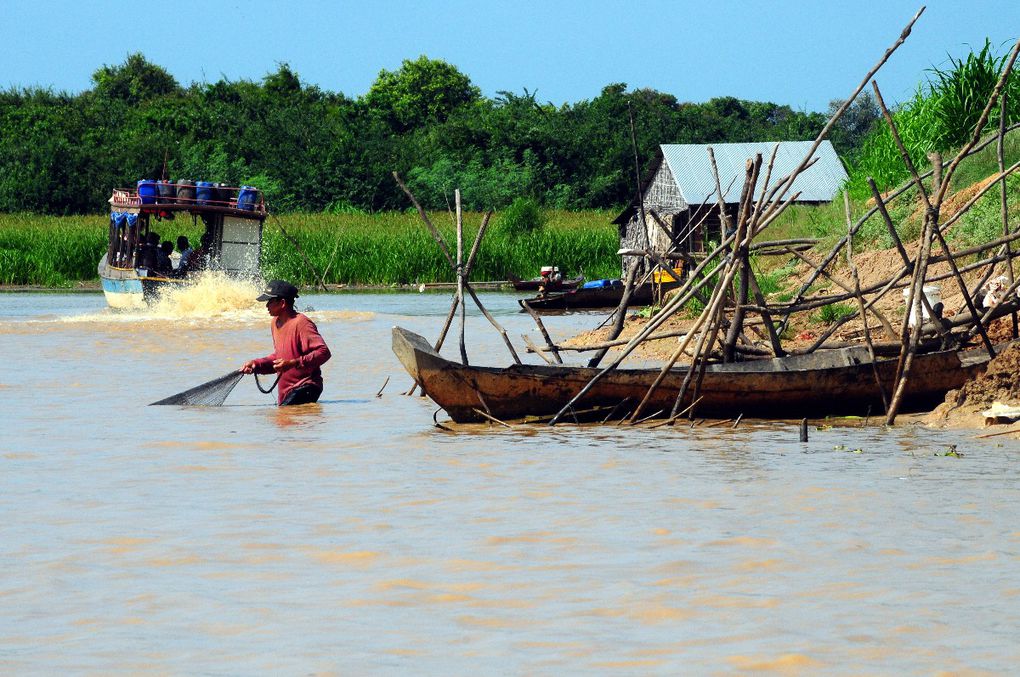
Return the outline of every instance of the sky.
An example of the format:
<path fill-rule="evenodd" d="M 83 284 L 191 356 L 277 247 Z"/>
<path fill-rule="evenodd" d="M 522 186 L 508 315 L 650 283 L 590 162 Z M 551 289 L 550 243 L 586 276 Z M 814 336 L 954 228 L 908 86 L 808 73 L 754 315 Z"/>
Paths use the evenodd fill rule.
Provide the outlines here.
<path fill-rule="evenodd" d="M 227 80 L 260 80 L 286 62 L 305 83 L 355 98 L 366 93 L 381 70 L 398 70 L 403 60 L 425 55 L 453 64 L 490 98 L 502 91 L 535 93 L 540 102 L 569 103 L 595 98 L 606 84 L 626 83 L 629 89 L 651 88 L 691 103 L 724 96 L 789 105 L 795 110 L 824 112 L 832 99 L 846 99 L 922 5 L 918 0 L 831 1 L 827 0 L 692 1 L 684 0 L 470 0 L 247 1 L 184 0 L 125 2 L 110 0 L 0 0 L 0 88 L 36 86 L 74 93 L 91 88 L 91 74 L 104 65 L 119 65 L 134 51 L 169 71 L 181 84 Z M 907 100 L 932 66 L 942 66 L 991 40 L 998 54 L 1007 54 L 1020 36 L 1020 0 L 930 0 L 907 41 L 875 77 L 888 103 Z"/>

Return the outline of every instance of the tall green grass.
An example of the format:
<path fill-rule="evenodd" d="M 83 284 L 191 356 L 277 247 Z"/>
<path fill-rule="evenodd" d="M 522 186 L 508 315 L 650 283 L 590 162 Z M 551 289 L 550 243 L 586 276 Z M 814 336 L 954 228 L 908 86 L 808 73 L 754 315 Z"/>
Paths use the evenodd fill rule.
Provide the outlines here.
<path fill-rule="evenodd" d="M 97 262 L 107 247 L 107 217 L 53 217 L 24 214 L 0 214 L 0 284 L 31 285 L 66 287 L 78 281 L 97 279 Z"/>
<path fill-rule="evenodd" d="M 932 67 L 927 82 L 919 85 L 912 98 L 898 107 L 892 114 L 900 136 L 914 165 L 922 172 L 929 167 L 928 154 L 934 151 L 949 153 L 966 143 L 973 135 L 987 102 L 1002 72 L 1007 55 L 997 56 L 987 40 L 983 48 L 960 59 L 950 57 L 945 68 Z M 909 174 L 888 125 L 882 122 L 868 137 L 851 162 L 848 185 L 851 195 L 859 200 L 871 197 L 866 177 L 873 177 L 880 190 L 888 190 L 908 179 Z M 1005 88 L 1007 105 L 1006 124 L 1020 121 L 1020 72 L 1013 70 Z M 996 104 L 981 132 L 988 133 L 998 128 L 1002 110 Z"/>
<path fill-rule="evenodd" d="M 391 212 L 371 215 L 354 213 L 289 214 L 267 218 L 264 229 L 263 267 L 267 276 L 289 279 L 300 284 L 313 284 L 316 278 L 283 231 L 292 237 L 328 284 L 385 285 L 454 281 L 454 274 L 429 231 L 416 213 Z M 525 277 L 535 276 L 542 265 L 557 265 L 567 276 L 583 274 L 590 279 L 619 276 L 618 239 L 616 227 L 610 223 L 613 213 L 598 211 L 544 211 L 542 227 L 522 231 L 502 222 L 500 213 L 492 218 L 471 274 L 472 280 L 506 280 L 509 273 Z M 0 284 L 64 287 L 97 279 L 97 262 L 106 250 L 107 216 L 57 217 L 23 214 L 0 214 Z M 196 243 L 202 230 L 186 218 L 152 224 L 164 239 L 174 240 L 182 233 Z M 429 214 L 455 256 L 456 249 L 455 227 L 451 214 L 440 212 Z M 482 219 L 481 213 L 464 214 L 464 248 L 466 257 Z"/>

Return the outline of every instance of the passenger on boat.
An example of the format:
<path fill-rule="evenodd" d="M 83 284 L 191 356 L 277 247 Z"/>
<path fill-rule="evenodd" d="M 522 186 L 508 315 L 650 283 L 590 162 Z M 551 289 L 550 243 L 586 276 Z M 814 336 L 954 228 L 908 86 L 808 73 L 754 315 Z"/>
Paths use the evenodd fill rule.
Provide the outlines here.
<path fill-rule="evenodd" d="M 188 273 L 198 272 L 207 268 L 209 263 L 209 256 L 212 240 L 212 235 L 207 232 L 202 234 L 199 247 L 193 250 L 189 257 L 188 266 Z"/>
<path fill-rule="evenodd" d="M 544 297 L 550 289 L 553 270 L 551 266 L 541 267 L 540 274 L 540 280 L 538 286 L 538 292 L 539 296 Z"/>
<path fill-rule="evenodd" d="M 180 254 L 179 264 L 176 273 L 178 277 L 184 277 L 187 273 L 190 260 L 194 250 L 190 245 L 189 239 L 183 235 L 177 237 L 177 248 Z"/>
<path fill-rule="evenodd" d="M 298 295 L 298 288 L 283 280 L 272 280 L 256 300 L 266 302 L 267 311 L 274 319 L 270 326 L 275 350 L 270 355 L 246 362 L 239 370 L 244 373 L 268 374 L 275 372 L 280 374 L 278 386 L 278 406 L 303 404 L 317 402 L 324 386 L 320 366 L 330 359 L 331 354 L 315 325 L 308 317 L 294 310 L 294 300 Z"/>
<path fill-rule="evenodd" d="M 157 251 L 157 255 L 156 270 L 161 274 L 167 276 L 172 275 L 174 271 L 170 255 L 172 254 L 174 247 L 172 241 L 166 240 L 161 243 L 160 247 Z"/>
<path fill-rule="evenodd" d="M 138 246 L 137 266 L 141 268 L 146 268 L 154 271 L 157 267 L 157 254 L 160 242 L 160 237 L 157 233 L 150 231 L 146 237 L 145 241 Z"/>

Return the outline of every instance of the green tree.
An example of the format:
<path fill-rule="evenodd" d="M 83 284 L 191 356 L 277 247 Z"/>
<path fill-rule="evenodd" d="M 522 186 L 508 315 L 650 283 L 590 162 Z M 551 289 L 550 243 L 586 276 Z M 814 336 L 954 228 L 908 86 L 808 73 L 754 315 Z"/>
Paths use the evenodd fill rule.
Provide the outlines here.
<path fill-rule="evenodd" d="M 429 123 L 442 123 L 458 108 L 478 101 L 481 97 L 480 90 L 471 83 L 470 79 L 455 67 L 441 60 L 434 60 L 422 55 L 416 61 L 405 60 L 397 71 L 382 70 L 364 98 L 367 105 L 386 117 L 394 128 L 403 131 L 424 126 Z"/>
<path fill-rule="evenodd" d="M 152 98 L 177 93 L 180 89 L 178 83 L 166 70 L 147 61 L 143 54 L 135 53 L 128 56 L 124 64 L 117 66 L 105 65 L 93 73 L 92 78 L 96 93 L 107 98 L 122 100 L 133 104 Z"/>

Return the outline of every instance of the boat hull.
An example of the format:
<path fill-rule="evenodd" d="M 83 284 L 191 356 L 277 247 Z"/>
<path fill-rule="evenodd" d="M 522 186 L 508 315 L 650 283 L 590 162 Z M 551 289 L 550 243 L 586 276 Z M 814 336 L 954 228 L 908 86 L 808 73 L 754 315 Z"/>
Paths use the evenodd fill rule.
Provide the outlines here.
<path fill-rule="evenodd" d="M 124 310 L 143 309 L 159 298 L 163 290 L 168 287 L 179 287 L 183 280 L 158 276 L 139 275 L 138 270 L 108 266 L 105 255 L 98 266 L 98 271 L 103 291 L 108 305 L 113 309 Z"/>
<path fill-rule="evenodd" d="M 883 410 L 883 401 L 865 348 L 852 348 L 784 358 L 708 366 L 698 390 L 699 399 L 694 412 L 698 417 L 717 418 L 751 417 L 775 419 L 877 414 Z M 393 350 L 409 374 L 423 387 L 425 392 L 457 422 L 477 422 L 485 420 L 483 412 L 501 420 L 549 417 L 557 413 L 600 372 L 596 369 L 534 365 L 515 365 L 505 368 L 465 366 L 439 356 L 422 337 L 396 326 L 393 330 Z M 900 411 L 924 411 L 936 406 L 950 389 L 957 388 L 985 367 L 988 353 L 947 351 L 916 356 Z M 600 418 L 618 407 L 620 416 L 636 407 L 660 373 L 659 369 L 615 369 L 605 374 L 573 407 L 579 417 Z M 688 369 L 680 366 L 670 370 L 643 409 L 644 414 L 669 416 Z M 874 364 L 887 395 L 892 392 L 897 360 L 884 358 Z M 692 385 L 680 407 L 691 405 Z"/>

